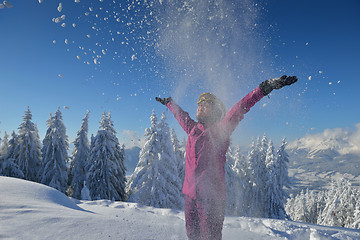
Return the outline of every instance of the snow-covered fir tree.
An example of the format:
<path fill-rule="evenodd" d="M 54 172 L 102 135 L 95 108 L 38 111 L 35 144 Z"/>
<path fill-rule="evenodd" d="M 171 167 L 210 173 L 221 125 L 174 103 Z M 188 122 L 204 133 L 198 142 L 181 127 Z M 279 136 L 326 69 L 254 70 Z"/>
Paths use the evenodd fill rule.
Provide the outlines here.
<path fill-rule="evenodd" d="M 252 191 L 253 195 L 251 201 L 252 204 L 251 209 L 251 217 L 264 217 L 265 207 L 265 203 L 266 193 L 267 171 L 265 163 L 266 154 L 267 146 L 267 139 L 265 135 L 260 143 L 260 138 L 257 139 L 257 143 L 252 145 L 252 147 L 248 155 L 250 169 L 253 175 L 251 179 L 253 186 Z"/>
<path fill-rule="evenodd" d="M 71 175 L 72 173 L 71 189 L 72 193 L 71 196 L 80 200 L 81 196 L 81 191 L 84 187 L 83 184 L 85 181 L 85 167 L 87 163 L 90 148 L 87 133 L 88 135 L 88 125 L 89 113 L 88 111 L 82 121 L 81 127 L 77 133 L 77 136 L 74 142 L 74 149 L 72 154 Z"/>
<path fill-rule="evenodd" d="M 318 224 L 330 226 L 336 226 L 350 228 L 356 220 L 354 218 L 355 215 L 357 202 L 359 201 L 359 193 L 356 189 L 351 187 L 350 181 L 346 179 L 340 179 L 340 180 L 332 182 L 330 188 L 326 193 L 326 204 L 324 209 L 321 215 L 318 219 Z"/>
<path fill-rule="evenodd" d="M 68 148 L 68 138 L 66 134 L 66 129 L 64 125 L 60 109 L 59 107 L 54 116 L 51 115 L 49 120 L 47 121 L 48 127 L 45 137 L 43 141 L 42 156 L 43 157 L 41 167 L 39 173 L 39 182 L 54 188 L 64 193 L 65 193 L 68 187 L 68 174 L 67 170 L 68 154 L 67 152 Z"/>
<path fill-rule="evenodd" d="M 354 215 L 354 222 L 353 222 L 351 227 L 356 229 L 360 229 L 360 201 L 357 201 L 355 208 Z"/>
<path fill-rule="evenodd" d="M 87 182 L 90 193 L 90 196 L 93 200 L 98 199 L 107 199 L 111 200 L 122 201 L 126 199 L 125 189 L 126 185 L 126 178 L 125 157 L 123 151 L 120 146 L 111 118 L 111 115 L 104 112 L 100 124 L 100 128 L 97 133 L 97 134 L 92 140 L 88 162 L 89 164 L 87 177 Z"/>
<path fill-rule="evenodd" d="M 233 167 L 233 171 L 237 172 L 238 178 L 238 182 L 239 186 L 237 188 L 238 193 L 237 196 L 237 211 L 235 215 L 238 216 L 250 216 L 250 212 L 252 195 L 252 183 L 251 179 L 252 173 L 249 168 L 248 166 L 249 164 L 247 158 L 241 153 L 240 148 L 241 147 L 237 147 L 233 155 L 235 162 Z"/>
<path fill-rule="evenodd" d="M 37 127 L 32 121 L 32 115 L 29 106 L 23 118 L 23 123 L 19 126 L 18 131 L 18 143 L 16 149 L 17 156 L 16 161 L 17 159 L 17 164 L 24 175 L 24 179 L 32 181 L 37 181 L 38 173 L 41 163 L 41 145 Z"/>
<path fill-rule="evenodd" d="M 150 206 L 164 208 L 174 208 L 181 209 L 183 206 L 183 200 L 181 194 L 181 188 L 182 184 L 178 173 L 176 159 L 172 146 L 169 133 L 169 130 L 164 113 L 161 122 L 158 126 L 157 119 L 154 109 L 150 118 L 151 126 L 145 130 L 146 141 L 140 152 L 138 164 L 130 179 L 128 186 L 129 200 Z"/>
<path fill-rule="evenodd" d="M 265 160 L 267 171 L 266 191 L 265 196 L 265 208 L 264 217 L 270 218 L 281 219 L 285 219 L 286 214 L 283 202 L 284 198 L 284 192 L 282 187 L 279 182 L 280 168 L 279 163 L 276 158 L 274 154 L 274 148 L 271 139 L 268 144 L 268 147 Z"/>
<path fill-rule="evenodd" d="M 322 210 L 324 209 L 325 205 L 324 191 L 318 191 L 306 189 L 305 193 L 303 190 L 296 196 L 291 195 L 287 202 L 285 206 L 286 212 L 290 217 L 294 221 L 306 222 L 314 224 L 317 224 L 318 218 L 321 214 Z"/>
<path fill-rule="evenodd" d="M 0 175 L 4 176 L 20 178 L 23 178 L 24 176 L 23 172 L 20 169 L 16 162 L 16 154 L 15 150 L 17 146 L 18 142 L 17 141 L 17 136 L 15 132 L 13 130 L 12 136 L 8 143 L 8 148 L 5 155 L 1 157 L 0 158 Z"/>
<path fill-rule="evenodd" d="M 281 190 L 282 188 L 284 192 L 283 193 L 284 198 L 287 198 L 286 192 L 285 192 L 284 188 L 290 188 L 290 179 L 288 174 L 288 170 L 289 156 L 285 149 L 286 145 L 287 145 L 286 138 L 283 138 L 280 146 L 276 154 L 277 155 L 276 158 L 278 168 L 278 172 L 279 172 L 277 176 L 278 178 L 278 182 L 280 186 Z"/>
<path fill-rule="evenodd" d="M 239 211 L 238 206 L 239 195 L 242 190 L 241 188 L 240 190 L 240 181 L 238 173 L 235 168 L 235 162 L 232 143 L 230 146 L 226 154 L 225 172 L 226 188 L 226 214 L 229 215 L 235 216 L 237 215 Z"/>
<path fill-rule="evenodd" d="M 161 176 L 166 186 L 165 191 L 162 191 L 164 195 L 168 198 L 166 203 L 167 207 L 172 208 L 182 209 L 184 202 L 182 194 L 182 189 L 183 181 L 180 177 L 179 170 L 179 165 L 182 165 L 181 159 L 178 159 L 174 151 L 173 146 L 171 139 L 170 129 L 168 125 L 166 116 L 163 111 L 161 118 L 161 120 L 159 124 L 160 144 L 161 149 L 159 161 L 163 166 L 160 168 L 161 172 Z"/>
<path fill-rule="evenodd" d="M 295 198 L 290 198 L 287 203 L 286 208 L 287 213 L 290 215 L 292 220 L 295 221 L 305 222 L 308 217 L 308 211 L 307 206 L 308 208 L 307 202 L 307 198 L 308 196 L 306 191 L 305 193 L 303 189 L 300 193 L 295 196 Z"/>
<path fill-rule="evenodd" d="M 0 157 L 3 156 L 5 156 L 7 152 L 7 150 L 9 146 L 9 136 L 5 130 L 4 137 L 0 143 Z"/>
<path fill-rule="evenodd" d="M 322 191 L 306 190 L 295 196 L 291 196 L 286 205 L 286 210 L 292 220 L 330 226 L 334 226 L 350 228 L 359 228 L 359 200 L 360 194 L 358 190 L 351 186 L 350 180 L 345 179 L 340 179 L 340 180 L 332 182 L 330 188 Z"/>
<path fill-rule="evenodd" d="M 185 153 L 181 148 L 180 144 L 174 129 L 172 126 L 171 129 L 170 135 L 173 148 L 173 150 L 175 154 L 177 165 L 178 170 L 180 179 L 182 183 L 184 182 L 185 174 Z"/>

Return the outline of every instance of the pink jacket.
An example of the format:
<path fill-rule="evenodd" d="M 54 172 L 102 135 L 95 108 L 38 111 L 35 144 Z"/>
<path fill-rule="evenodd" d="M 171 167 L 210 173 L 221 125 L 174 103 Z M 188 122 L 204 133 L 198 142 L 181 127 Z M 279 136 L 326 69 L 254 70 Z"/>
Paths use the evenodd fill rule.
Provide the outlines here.
<path fill-rule="evenodd" d="M 205 130 L 203 125 L 191 119 L 188 113 L 184 111 L 173 101 L 168 103 L 167 106 L 173 114 L 187 134 L 188 138 L 186 149 L 185 170 L 185 178 L 183 186 L 183 193 L 193 199 L 216 199 L 225 200 L 226 194 L 225 172 L 224 167 L 226 159 L 226 155 L 230 142 L 230 136 L 240 121 L 244 118 L 244 114 L 248 112 L 264 95 L 258 86 L 256 89 L 249 93 L 229 110 L 223 119 Z"/>

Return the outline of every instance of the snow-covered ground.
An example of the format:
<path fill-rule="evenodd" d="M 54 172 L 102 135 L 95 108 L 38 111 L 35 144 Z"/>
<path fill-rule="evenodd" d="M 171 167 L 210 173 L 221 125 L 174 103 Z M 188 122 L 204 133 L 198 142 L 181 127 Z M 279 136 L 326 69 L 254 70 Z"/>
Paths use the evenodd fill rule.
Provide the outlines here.
<path fill-rule="evenodd" d="M 0 177 L 0 239 L 97 239 L 132 239 L 137 240 L 186 239 L 183 212 L 169 209 L 159 209 L 126 202 L 112 202 L 107 200 L 91 201 L 80 201 L 69 198 L 55 189 L 36 183 L 8 177 Z M 268 219 L 237 217 L 226 217 L 223 232 L 223 239 L 302 239 L 360 239 L 360 231 L 356 230 L 299 223 L 296 222 Z"/>

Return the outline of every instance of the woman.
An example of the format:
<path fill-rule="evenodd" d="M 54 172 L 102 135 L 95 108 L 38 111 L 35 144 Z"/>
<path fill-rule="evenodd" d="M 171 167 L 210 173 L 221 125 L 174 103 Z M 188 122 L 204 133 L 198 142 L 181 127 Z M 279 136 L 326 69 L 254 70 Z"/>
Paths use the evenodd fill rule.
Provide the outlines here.
<path fill-rule="evenodd" d="M 224 166 L 226 159 L 226 155 L 230 142 L 231 135 L 240 121 L 244 118 L 244 114 L 262 98 L 267 95 L 274 89 L 279 89 L 287 85 L 291 85 L 297 81 L 297 76 L 285 76 L 264 81 L 255 89 L 249 93 L 237 103 L 225 114 L 225 108 L 223 104 L 214 94 L 210 93 L 201 94 L 198 99 L 197 118 L 197 122 L 190 118 L 189 114 L 181 109 L 171 98 L 156 98 L 157 101 L 167 106 L 173 114 L 187 134 L 188 138 L 186 149 L 185 170 L 185 178 L 183 188 L 183 192 L 185 196 L 185 215 L 187 235 L 189 239 L 216 240 L 222 238 L 222 230 L 225 212 L 226 192 L 225 173 Z"/>

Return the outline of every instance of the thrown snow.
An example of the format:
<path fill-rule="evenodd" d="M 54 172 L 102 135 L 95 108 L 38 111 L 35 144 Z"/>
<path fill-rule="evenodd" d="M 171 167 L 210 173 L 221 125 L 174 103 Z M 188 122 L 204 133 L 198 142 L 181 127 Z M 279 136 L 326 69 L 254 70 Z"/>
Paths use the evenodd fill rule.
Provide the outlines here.
<path fill-rule="evenodd" d="M 6 1 L 3 1 L 3 5 L 4 5 L 8 8 L 12 8 L 13 6 L 10 2 Z"/>
<path fill-rule="evenodd" d="M 61 4 L 60 2 L 57 8 L 58 12 L 61 12 L 63 8 L 62 6 L 62 2 Z"/>
<path fill-rule="evenodd" d="M 136 240 L 151 239 L 157 240 L 166 239 L 186 239 L 186 235 L 184 223 L 184 212 L 168 209 L 159 209 L 128 202 L 113 202 L 108 200 L 88 201 L 80 201 L 69 198 L 55 189 L 36 183 L 8 177 L 0 177 L 0 237 L 7 239 L 118 239 Z M 360 239 L 360 231 L 356 230 L 333 227 L 327 227 L 281 220 L 239 217 L 226 217 L 223 232 L 223 239 L 302 239 Z"/>

